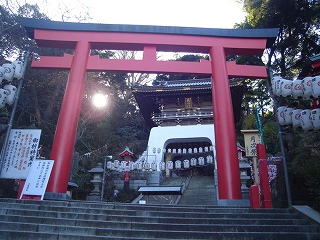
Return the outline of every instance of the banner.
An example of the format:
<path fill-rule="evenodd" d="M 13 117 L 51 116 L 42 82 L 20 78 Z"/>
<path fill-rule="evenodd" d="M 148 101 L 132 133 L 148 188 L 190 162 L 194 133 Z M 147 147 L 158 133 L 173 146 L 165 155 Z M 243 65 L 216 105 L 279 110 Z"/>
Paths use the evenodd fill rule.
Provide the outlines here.
<path fill-rule="evenodd" d="M 0 178 L 17 179 L 27 179 L 28 173 L 33 161 L 35 160 L 37 156 L 40 137 L 41 133 L 41 129 L 11 129 L 5 155 L 3 162 Z"/>

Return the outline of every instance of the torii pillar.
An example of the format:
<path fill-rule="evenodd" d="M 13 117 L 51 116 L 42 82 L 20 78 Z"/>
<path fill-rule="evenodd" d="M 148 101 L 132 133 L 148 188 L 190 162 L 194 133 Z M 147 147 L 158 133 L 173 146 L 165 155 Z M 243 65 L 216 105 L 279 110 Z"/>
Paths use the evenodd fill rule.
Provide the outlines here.
<path fill-rule="evenodd" d="M 219 195 L 219 199 L 242 199 L 241 189 L 241 185 L 239 177 L 239 162 L 237 154 L 237 148 L 229 148 L 225 146 L 237 146 L 233 109 L 232 111 L 232 103 L 229 83 L 229 79 L 227 72 L 226 58 L 224 48 L 218 46 L 210 47 L 210 52 L 212 71 L 212 97 L 214 116 L 215 138 L 217 162 L 217 166 L 224 169 L 226 171 L 217 171 L 218 177 Z"/>
<path fill-rule="evenodd" d="M 229 84 L 229 77 L 260 78 L 267 78 L 265 66 L 238 65 L 234 62 L 226 62 L 226 55 L 253 55 L 258 56 L 262 54 L 267 44 L 271 45 L 278 33 L 278 29 L 212 29 L 122 25 L 92 24 L 66 23 L 34 19 L 21 19 L 29 37 L 34 38 L 41 47 L 75 48 L 74 55 L 65 55 L 61 57 L 50 57 L 42 56 L 40 62 L 33 62 L 32 67 L 55 69 L 71 69 L 58 121 L 50 158 L 54 160 L 54 165 L 50 178 L 46 196 L 51 199 L 63 199 L 66 194 L 78 121 L 79 117 L 85 79 L 87 71 L 106 71 L 175 74 L 212 76 L 212 91 L 215 131 L 215 141 L 217 157 L 218 185 L 219 199 L 230 200 L 241 199 L 241 190 L 239 164 L 237 156 L 237 149 L 235 128 Z M 211 60 L 198 62 L 158 61 L 155 56 L 157 51 L 172 52 L 183 52 L 206 53 L 210 55 Z M 109 59 L 101 59 L 97 56 L 89 56 L 90 49 L 101 49 L 143 51 L 143 60 Z"/>
<path fill-rule="evenodd" d="M 91 47 L 89 42 L 83 41 L 78 41 L 76 44 L 75 50 L 67 84 L 60 112 L 51 152 L 50 159 L 56 160 L 50 176 L 60 176 L 58 177 L 51 177 L 47 187 L 47 192 L 61 193 L 64 194 L 67 190 L 68 183 L 66 186 L 65 181 L 69 179 L 69 177 L 72 161 L 73 152 L 78 123 L 85 84 L 87 64 Z M 47 193 L 47 197 L 49 197 L 53 195 Z M 60 198 L 58 193 L 58 197 L 50 197 L 53 198 Z"/>

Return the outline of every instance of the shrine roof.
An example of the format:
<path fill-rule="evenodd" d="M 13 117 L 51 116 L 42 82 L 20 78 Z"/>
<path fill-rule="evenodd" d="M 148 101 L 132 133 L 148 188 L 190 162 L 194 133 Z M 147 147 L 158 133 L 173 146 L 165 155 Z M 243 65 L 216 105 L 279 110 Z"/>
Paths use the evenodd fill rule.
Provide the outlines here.
<path fill-rule="evenodd" d="M 211 99 L 212 93 L 211 78 L 205 78 L 203 79 L 179 80 L 169 81 L 165 81 L 161 82 L 161 84 L 153 86 L 143 85 L 135 85 L 131 87 L 133 91 L 134 96 L 139 106 L 141 112 L 148 126 L 152 127 L 155 126 L 151 118 L 151 114 L 160 112 L 158 104 L 157 106 L 152 99 L 159 97 L 170 98 L 182 97 L 201 96 L 209 96 Z M 240 120 L 241 107 L 243 92 L 243 83 L 235 81 L 229 81 L 230 88 L 233 108 L 235 124 Z"/>
<path fill-rule="evenodd" d="M 134 85 L 131 87 L 134 92 L 151 92 L 156 91 L 154 92 L 167 91 L 174 91 L 181 90 L 185 91 L 189 90 L 192 91 L 196 91 L 200 89 L 209 89 L 211 92 L 211 78 L 206 78 L 202 79 L 195 79 L 181 80 L 159 81 L 159 84 L 150 86 L 151 85 Z M 230 87 L 234 87 L 239 85 L 240 83 L 237 81 L 230 81 L 229 83 Z"/>
<path fill-rule="evenodd" d="M 141 33 L 160 34 L 185 35 L 196 36 L 222 37 L 239 38 L 248 38 L 267 39 L 267 47 L 270 47 L 273 43 L 278 34 L 279 28 L 251 29 L 232 29 L 210 28 L 181 27 L 167 26 L 138 25 L 122 24 L 112 24 L 90 23 L 63 22 L 39 19 L 27 18 L 21 18 L 22 24 L 26 30 L 29 37 L 33 39 L 34 37 L 34 30 L 37 29 L 49 30 L 72 31 L 95 32 Z"/>
<path fill-rule="evenodd" d="M 131 156 L 134 160 L 138 158 L 134 155 L 134 154 L 129 148 L 127 145 L 124 150 L 118 155 L 122 157 L 129 156 Z"/>
<path fill-rule="evenodd" d="M 319 75 L 320 73 L 320 54 L 318 54 L 311 57 L 310 56 L 308 60 L 305 64 L 300 74 L 299 73 L 299 78 L 303 78 L 307 76 L 312 76 Z"/>

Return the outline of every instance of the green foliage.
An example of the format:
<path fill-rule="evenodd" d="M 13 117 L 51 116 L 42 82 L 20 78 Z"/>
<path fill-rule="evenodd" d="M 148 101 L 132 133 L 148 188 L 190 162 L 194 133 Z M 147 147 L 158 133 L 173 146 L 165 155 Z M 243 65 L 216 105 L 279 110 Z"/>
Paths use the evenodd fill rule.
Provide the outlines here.
<path fill-rule="evenodd" d="M 191 75 L 181 75 L 177 74 L 173 75 L 159 74 L 156 77 L 154 83 L 153 81 L 153 85 L 157 85 L 159 81 L 164 81 L 179 80 L 196 79 L 207 78 L 212 76 L 207 76 L 199 75 L 201 76 Z M 199 62 L 203 59 L 204 60 L 209 60 L 209 56 L 204 56 L 196 54 L 188 54 L 181 57 L 174 59 L 174 61 L 178 61 L 195 62 Z"/>
<path fill-rule="evenodd" d="M 82 168 L 80 168 L 78 172 L 73 178 L 73 182 L 77 184 L 80 187 L 73 190 L 72 199 L 77 200 L 85 200 L 87 195 L 92 191 L 93 187 L 91 182 L 89 181 L 92 179 L 92 175 Z"/>
<path fill-rule="evenodd" d="M 274 71 L 279 73 L 283 76 L 292 77 L 299 72 L 310 56 L 319 53 L 320 49 L 319 42 L 319 35 L 318 31 L 320 27 L 319 15 L 320 9 L 320 5 L 318 1 L 297 0 L 244 0 L 245 9 L 248 14 L 245 23 L 237 25 L 237 27 L 254 28 L 279 28 L 279 32 L 278 37 L 275 43 L 268 53 L 268 66 L 272 67 Z"/>
<path fill-rule="evenodd" d="M 264 141 L 267 149 L 267 153 L 268 155 L 277 156 L 281 155 L 281 151 L 279 141 L 277 128 L 275 120 L 272 114 L 267 114 L 265 115 L 260 117 L 263 128 L 264 136 Z M 242 129 L 246 130 L 251 129 L 257 129 L 256 121 L 255 116 L 254 114 L 247 115 L 243 122 Z"/>
<path fill-rule="evenodd" d="M 244 8 L 247 13 L 246 21 L 237 25 L 237 28 L 279 28 L 278 36 L 272 47 L 265 52 L 266 59 L 264 62 L 271 71 L 289 79 L 297 76 L 308 62 L 310 57 L 320 52 L 320 38 L 319 34 L 320 24 L 320 6 L 319 1 L 295 0 L 244 0 Z M 319 133 L 314 132 L 306 133 L 299 129 L 293 129 L 289 127 L 282 127 L 286 158 L 289 163 L 288 167 L 291 180 L 291 186 L 293 194 L 293 201 L 319 199 L 320 195 L 320 191 L 318 186 L 320 186 L 319 171 L 320 156 L 318 152 L 319 146 Z M 268 120 L 263 118 L 263 125 L 268 153 L 280 155 L 274 120 L 270 119 Z M 259 89 L 268 89 L 267 86 L 261 86 L 248 89 L 246 96 L 248 101 L 246 105 L 250 111 L 250 107 L 254 105 L 261 107 L 268 103 L 265 98 L 260 104 L 258 99 L 253 96 L 259 96 Z M 276 98 L 272 99 L 281 105 L 286 104 L 297 107 L 297 102 L 286 98 Z M 308 108 L 311 104 L 305 101 L 300 101 L 298 106 Z M 269 96 L 268 92 L 263 90 L 260 95 Z M 252 117 L 246 120 L 248 125 L 253 122 Z"/>

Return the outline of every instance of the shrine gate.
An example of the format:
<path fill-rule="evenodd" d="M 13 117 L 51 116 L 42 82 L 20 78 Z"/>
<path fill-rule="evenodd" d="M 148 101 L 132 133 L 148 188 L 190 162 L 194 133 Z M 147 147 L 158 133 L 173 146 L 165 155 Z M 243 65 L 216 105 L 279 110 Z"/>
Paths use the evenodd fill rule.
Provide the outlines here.
<path fill-rule="evenodd" d="M 236 135 L 229 84 L 229 77 L 259 79 L 268 77 L 265 66 L 239 65 L 232 61 L 226 61 L 226 55 L 247 55 L 262 56 L 264 49 L 272 45 L 279 29 L 215 29 L 180 27 L 124 25 L 58 22 L 25 18 L 21 21 L 30 38 L 35 39 L 39 47 L 74 49 L 74 55 L 65 54 L 63 57 L 41 56 L 41 61 L 31 63 L 33 68 L 61 69 L 70 70 L 69 76 L 60 112 L 50 157 L 55 161 L 47 189 L 47 195 L 53 199 L 58 198 L 64 198 L 67 188 L 73 152 L 78 121 L 86 76 L 87 72 L 96 72 L 103 71 L 166 74 L 176 74 L 212 76 L 212 93 L 215 133 L 216 153 L 218 176 L 218 190 L 220 199 L 231 200 L 241 199 L 239 165 L 237 153 Z M 171 61 L 157 61 L 156 52 L 181 52 L 210 54 L 210 61 L 193 62 Z M 143 60 L 107 59 L 101 59 L 97 56 L 90 56 L 90 49 L 105 50 L 120 50 L 143 51 Z"/>

